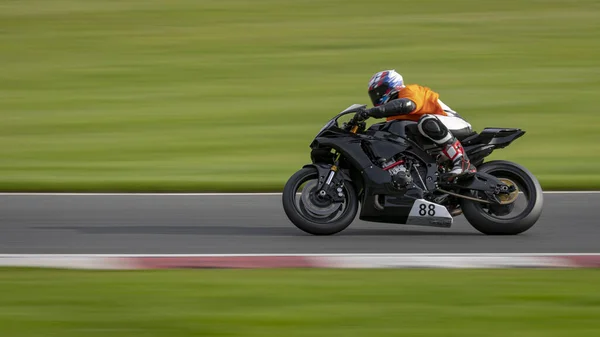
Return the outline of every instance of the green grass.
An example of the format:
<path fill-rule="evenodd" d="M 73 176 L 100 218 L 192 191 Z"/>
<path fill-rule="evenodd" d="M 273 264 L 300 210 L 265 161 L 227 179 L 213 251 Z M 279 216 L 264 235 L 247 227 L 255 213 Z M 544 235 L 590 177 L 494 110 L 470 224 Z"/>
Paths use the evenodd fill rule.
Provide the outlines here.
<path fill-rule="evenodd" d="M 527 131 L 526 136 L 490 158 L 511 160 L 529 167 L 547 189 L 579 189 L 600 188 L 600 115 L 597 110 L 600 87 L 600 1 L 592 0 L 492 0 L 361 1 L 357 0 L 174 0 L 170 1 L 148 0 L 0 0 L 0 190 L 278 190 L 292 173 L 309 161 L 308 145 L 317 130 L 335 113 L 353 103 L 367 103 L 366 83 L 373 72 L 393 67 L 402 73 L 408 83 L 420 83 L 440 92 L 443 100 L 471 121 L 477 131 L 485 127 L 520 127 Z"/>
<path fill-rule="evenodd" d="M 246 336 L 272 337 L 289 336 L 395 336 L 494 337 L 517 336 L 521 337 L 596 336 L 600 335 L 600 272 L 596 270 L 273 270 L 219 270 L 108 272 L 0 269 L 0 331 L 3 336 L 19 337 L 32 336 L 145 336 Z"/>

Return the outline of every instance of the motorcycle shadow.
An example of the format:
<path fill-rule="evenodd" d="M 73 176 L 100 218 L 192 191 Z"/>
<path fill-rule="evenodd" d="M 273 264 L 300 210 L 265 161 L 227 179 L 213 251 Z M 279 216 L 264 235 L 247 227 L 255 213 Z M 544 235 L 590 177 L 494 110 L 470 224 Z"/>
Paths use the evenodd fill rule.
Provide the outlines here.
<path fill-rule="evenodd" d="M 453 231 L 450 229 L 430 230 L 422 229 L 390 228 L 381 229 L 373 228 L 357 228 L 355 229 L 349 228 L 344 231 L 335 235 L 336 236 L 460 236 L 482 236 L 483 234 L 477 232 L 457 231 Z"/>

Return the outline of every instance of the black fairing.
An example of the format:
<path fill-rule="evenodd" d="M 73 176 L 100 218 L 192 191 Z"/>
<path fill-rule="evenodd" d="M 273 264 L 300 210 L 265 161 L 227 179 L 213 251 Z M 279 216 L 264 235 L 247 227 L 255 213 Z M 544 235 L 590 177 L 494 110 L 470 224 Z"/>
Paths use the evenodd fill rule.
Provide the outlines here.
<path fill-rule="evenodd" d="M 334 156 L 330 149 L 335 149 L 345 161 L 339 164 L 348 169 L 349 173 L 347 173 L 362 195 L 362 203 L 360 219 L 367 221 L 395 223 L 405 223 L 415 199 L 423 198 L 424 190 L 414 183 L 406 189 L 398 189 L 394 186 L 390 174 L 375 164 L 377 158 L 389 158 L 401 153 L 410 154 L 420 160 L 419 164 L 425 168 L 427 174 L 421 177 L 427 188 L 431 190 L 435 189 L 436 171 L 435 159 L 411 140 L 384 130 L 379 130 L 375 127 L 370 129 L 364 134 L 351 134 L 345 131 L 337 132 L 336 128 L 332 128 L 319 134 L 311 144 L 312 151 L 311 156 L 313 163 L 333 163 Z"/>
<path fill-rule="evenodd" d="M 429 139 L 423 136 L 418 129 L 417 122 L 405 120 L 394 120 L 388 122 L 378 123 L 371 126 L 367 132 L 384 131 L 407 138 L 415 142 L 425 149 L 437 148 L 437 145 Z M 453 135 L 459 140 L 462 141 L 478 134 L 477 133 L 466 128 L 461 130 L 452 130 Z"/>
<path fill-rule="evenodd" d="M 327 165 L 331 166 L 336 160 L 335 152 L 339 153 L 339 167 L 343 173 L 340 179 L 350 180 L 358 191 L 361 199 L 361 207 L 360 220 L 405 224 L 415 199 L 427 198 L 428 193 L 435 191 L 437 187 L 437 164 L 434 156 L 440 151 L 435 144 L 420 134 L 416 122 L 402 120 L 377 123 L 360 133 L 351 133 L 346 128 L 338 126 L 337 118 L 342 115 L 355 112 L 355 109 L 348 109 L 332 119 L 317 135 L 310 146 L 312 163 L 317 164 L 321 176 L 325 177 Z M 478 166 L 495 149 L 505 147 L 525 133 L 519 129 L 486 128 L 480 134 L 470 131 L 456 135 L 461 141 L 471 160 Z M 376 164 L 379 158 L 388 159 L 401 153 L 410 157 L 419 167 L 415 169 L 419 177 L 413 175 L 413 183 L 402 190 L 394 186 L 391 175 Z M 495 179 L 481 176 L 489 183 L 482 183 L 477 179 L 465 183 L 461 188 L 473 188 L 488 191 L 499 182 Z"/>
<path fill-rule="evenodd" d="M 475 134 L 467 139 L 463 140 L 463 145 L 469 145 L 477 143 L 484 144 L 488 144 L 495 145 L 496 148 L 502 148 L 507 146 L 515 140 L 525 134 L 524 130 L 513 128 L 485 128 L 481 133 Z"/>
<path fill-rule="evenodd" d="M 426 148 L 435 144 L 425 137 L 422 136 L 418 130 L 417 123 L 412 121 L 398 120 L 393 121 L 385 122 L 374 124 L 366 131 L 367 134 L 371 134 L 373 135 L 384 132 L 387 133 L 411 140 L 416 143 Z"/>
<path fill-rule="evenodd" d="M 476 133 L 469 137 L 461 141 L 465 150 L 471 161 L 475 166 L 481 165 L 486 157 L 491 154 L 494 150 L 504 148 L 511 144 L 515 140 L 526 134 L 524 130 L 513 128 L 486 128 L 480 133 Z"/>

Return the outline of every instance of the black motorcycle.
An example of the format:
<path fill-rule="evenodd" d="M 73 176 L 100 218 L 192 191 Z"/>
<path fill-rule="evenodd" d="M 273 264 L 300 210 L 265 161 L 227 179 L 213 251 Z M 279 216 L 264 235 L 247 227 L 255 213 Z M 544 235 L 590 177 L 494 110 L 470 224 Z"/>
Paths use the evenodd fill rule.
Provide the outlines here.
<path fill-rule="evenodd" d="M 366 123 L 357 116 L 366 105 L 353 104 L 324 125 L 310 145 L 312 162 L 292 175 L 285 185 L 282 196 L 283 208 L 290 221 L 301 230 L 314 235 L 330 235 L 342 231 L 352 223 L 360 209 L 359 219 L 366 221 L 450 228 L 453 223 L 453 218 L 462 214 L 476 230 L 489 235 L 514 235 L 526 231 L 536 223 L 542 212 L 543 192 L 537 179 L 525 168 L 512 162 L 496 160 L 483 163 L 494 150 L 504 148 L 526 133 L 522 130 L 513 128 L 486 128 L 480 132 L 452 132 L 461 142 L 472 164 L 477 167 L 477 172 L 462 175 L 450 181 L 444 177 L 452 166 L 435 144 L 420 134 L 416 122 L 401 120 L 376 123 L 367 128 Z M 339 117 L 355 113 L 349 121 L 340 125 Z M 516 201 L 520 199 L 526 200 L 524 206 Z"/>

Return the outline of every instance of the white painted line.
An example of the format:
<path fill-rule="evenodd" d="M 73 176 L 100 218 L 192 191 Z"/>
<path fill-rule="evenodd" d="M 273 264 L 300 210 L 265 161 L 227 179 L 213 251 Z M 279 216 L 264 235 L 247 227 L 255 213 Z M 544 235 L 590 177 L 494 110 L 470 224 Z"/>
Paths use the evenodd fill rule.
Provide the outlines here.
<path fill-rule="evenodd" d="M 122 258 L 145 257 L 281 257 L 357 257 L 355 256 L 364 257 L 540 257 L 583 256 L 600 256 L 600 253 L 363 253 L 325 253 L 321 254 L 317 253 L 302 253 L 294 254 L 286 253 L 278 254 L 274 253 L 260 254 L 0 254 L 0 258 L 97 258 Z"/>
<path fill-rule="evenodd" d="M 67 192 L 63 193 L 59 192 L 42 192 L 38 193 L 32 192 L 17 192 L 13 193 L 7 192 L 0 192 L 0 196 L 206 196 L 210 197 L 217 196 L 281 196 L 281 193 L 111 193 L 113 192 L 105 193 L 93 193 L 83 192 L 85 193 Z"/>
<path fill-rule="evenodd" d="M 596 194 L 600 193 L 600 191 L 545 191 L 542 193 L 547 194 Z"/>
<path fill-rule="evenodd" d="M 7 192 L 0 192 L 0 196 L 123 196 L 127 197 L 132 196 L 183 196 L 219 197 L 251 196 L 255 197 L 262 196 L 280 196 L 283 194 L 279 192 L 265 193 L 115 193 L 111 192 L 107 193 L 94 193 L 84 192 L 80 193 L 72 192 L 63 192 L 65 193 L 57 192 L 42 192 L 38 193 L 34 192 L 17 192 L 13 193 Z M 544 191 L 543 194 L 600 194 L 600 191 Z"/>
<path fill-rule="evenodd" d="M 292 256 L 287 266 L 284 260 L 283 264 L 276 268 L 282 268 L 299 266 L 292 261 L 299 259 L 303 268 L 350 268 L 354 269 L 409 268 L 462 268 L 590 268 L 599 267 L 600 254 L 584 254 L 592 258 L 585 258 L 581 255 L 571 258 L 566 254 L 473 254 L 254 254 L 197 254 L 159 255 L 129 254 L 116 255 L 108 254 L 87 254 L 57 255 L 29 254 L 10 254 L 0 255 L 0 267 L 28 267 L 82 269 L 103 269 L 126 270 L 203 267 L 230 268 L 242 267 L 253 268 L 269 268 L 274 266 L 267 262 L 274 257 Z M 254 261 L 248 261 L 247 257 L 255 257 Z M 224 259 L 215 259 L 215 257 L 231 257 Z M 194 257 L 198 257 L 194 263 Z"/>

